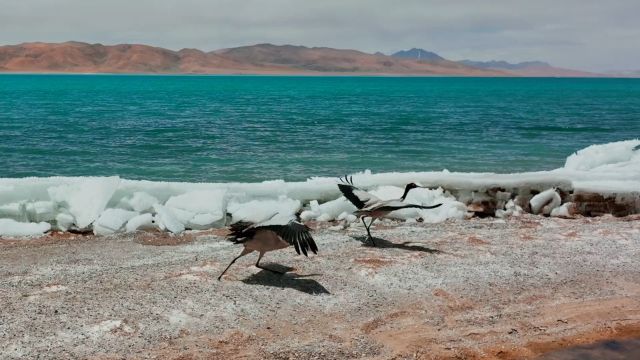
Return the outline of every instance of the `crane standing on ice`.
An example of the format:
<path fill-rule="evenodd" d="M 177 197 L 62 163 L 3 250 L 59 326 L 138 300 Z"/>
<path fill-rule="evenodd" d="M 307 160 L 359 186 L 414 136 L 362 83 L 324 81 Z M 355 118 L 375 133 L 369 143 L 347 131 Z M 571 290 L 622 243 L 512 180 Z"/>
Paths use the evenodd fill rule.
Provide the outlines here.
<path fill-rule="evenodd" d="M 353 214 L 360 217 L 367 231 L 368 238 L 375 247 L 375 242 L 370 232 L 370 228 L 372 224 L 376 219 L 385 217 L 392 211 L 409 208 L 430 209 L 436 208 L 442 205 L 442 203 L 430 206 L 425 206 L 414 204 L 403 203 L 410 190 L 421 187 L 414 183 L 410 183 L 406 185 L 403 195 L 398 199 L 386 200 L 382 200 L 371 194 L 354 186 L 352 177 L 339 178 L 343 183 L 338 185 L 341 192 L 358 210 Z M 368 226 L 366 223 L 364 217 L 372 217 Z"/>
<path fill-rule="evenodd" d="M 293 245 L 298 254 L 302 253 L 307 257 L 309 250 L 315 254 L 317 254 L 318 249 L 310 233 L 310 229 L 306 226 L 295 221 L 291 221 L 285 225 L 265 225 L 242 221 L 231 225 L 231 233 L 228 239 L 236 243 L 243 244 L 244 248 L 240 255 L 233 259 L 217 279 L 220 280 L 225 273 L 237 259 L 254 251 L 259 251 L 259 256 L 255 266 L 261 269 L 281 274 L 284 273 L 263 267 L 259 263 L 261 259 L 266 252 L 282 249 Z"/>

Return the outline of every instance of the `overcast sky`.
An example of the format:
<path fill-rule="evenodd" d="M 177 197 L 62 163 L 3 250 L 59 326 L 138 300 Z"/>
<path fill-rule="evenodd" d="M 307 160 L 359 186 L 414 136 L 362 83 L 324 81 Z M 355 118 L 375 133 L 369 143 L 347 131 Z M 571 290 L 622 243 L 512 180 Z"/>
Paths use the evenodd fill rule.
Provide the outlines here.
<path fill-rule="evenodd" d="M 398 0 L 107 0 L 0 0 L 0 45 L 32 41 L 60 42 L 70 40 L 107 44 L 126 43 L 142 43 L 175 49 L 189 47 L 207 50 L 266 42 L 281 44 L 351 48 L 369 52 L 381 51 L 387 53 L 413 47 L 434 51 L 449 59 L 500 60 L 512 61 L 543 60 L 559 66 L 595 71 L 631 69 L 640 69 L 640 0 L 544 0 L 530 1 L 508 0 L 485 1 L 477 0 L 440 1 Z"/>

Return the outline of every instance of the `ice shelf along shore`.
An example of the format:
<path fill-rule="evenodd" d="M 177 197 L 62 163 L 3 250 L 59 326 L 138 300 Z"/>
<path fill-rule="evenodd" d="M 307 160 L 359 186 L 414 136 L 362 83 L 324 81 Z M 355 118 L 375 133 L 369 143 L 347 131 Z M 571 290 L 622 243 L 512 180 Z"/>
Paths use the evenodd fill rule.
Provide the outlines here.
<path fill-rule="evenodd" d="M 357 220 L 352 213 L 355 209 L 340 193 L 337 186 L 338 178 L 316 177 L 303 182 L 267 181 L 260 183 L 191 183 L 140 181 L 128 180 L 114 177 L 99 177 L 0 178 L 0 236 L 9 237 L 40 235 L 50 230 L 92 232 L 99 235 L 154 229 L 176 233 L 191 229 L 198 230 L 224 226 L 240 220 L 259 222 L 276 215 L 271 221 L 286 221 L 298 214 L 303 221 L 336 221 L 346 225 Z M 400 198 L 405 184 L 414 182 L 429 188 L 412 190 L 405 202 L 424 205 L 443 203 L 441 207 L 432 210 L 406 209 L 392 213 L 391 217 L 407 221 L 441 222 L 447 219 L 461 219 L 472 216 L 517 216 L 524 212 L 545 215 L 567 217 L 578 215 L 595 216 L 609 213 L 619 217 L 640 212 L 640 139 L 590 146 L 569 156 L 563 168 L 547 171 L 507 174 L 483 173 L 421 172 L 373 174 L 369 171 L 353 174 L 353 184 L 383 199 Z"/>

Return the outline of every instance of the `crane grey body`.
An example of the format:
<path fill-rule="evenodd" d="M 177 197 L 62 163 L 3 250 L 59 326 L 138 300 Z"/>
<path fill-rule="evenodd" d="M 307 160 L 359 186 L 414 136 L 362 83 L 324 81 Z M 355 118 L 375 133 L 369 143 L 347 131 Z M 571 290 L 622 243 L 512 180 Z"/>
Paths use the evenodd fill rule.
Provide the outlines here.
<path fill-rule="evenodd" d="M 386 216 L 393 211 L 408 208 L 431 209 L 441 206 L 443 204 L 438 204 L 430 206 L 426 206 L 420 205 L 403 203 L 410 190 L 421 187 L 413 183 L 407 184 L 401 198 L 389 200 L 382 200 L 371 194 L 354 186 L 352 178 L 344 177 L 342 184 L 337 184 L 343 195 L 358 209 L 353 214 L 360 217 L 367 231 L 368 238 L 375 247 L 375 242 L 370 232 L 370 227 L 375 220 Z M 371 217 L 371 222 L 367 225 L 365 221 L 365 217 Z"/>
<path fill-rule="evenodd" d="M 260 252 L 255 267 L 280 274 L 284 273 L 261 266 L 260 261 L 266 252 L 282 249 L 293 245 L 297 253 L 308 256 L 308 250 L 317 255 L 318 248 L 311 235 L 308 227 L 295 221 L 291 221 L 285 225 L 265 225 L 255 224 L 248 222 L 239 222 L 231 225 L 231 234 L 227 239 L 236 243 L 243 244 L 244 248 L 239 256 L 236 256 L 218 278 L 219 281 L 234 262 L 239 258 L 255 251 Z"/>

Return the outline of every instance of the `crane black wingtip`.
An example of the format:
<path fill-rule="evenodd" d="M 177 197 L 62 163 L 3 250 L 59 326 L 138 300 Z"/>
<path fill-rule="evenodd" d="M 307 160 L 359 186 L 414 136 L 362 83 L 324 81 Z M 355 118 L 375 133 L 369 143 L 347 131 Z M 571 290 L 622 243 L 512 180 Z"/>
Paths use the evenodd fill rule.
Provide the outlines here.
<path fill-rule="evenodd" d="M 255 232 L 255 229 L 251 227 L 255 224 L 247 221 L 239 221 L 234 223 L 229 226 L 230 233 L 227 236 L 227 240 L 236 243 L 241 243 L 248 238 L 252 237 Z"/>
<path fill-rule="evenodd" d="M 359 209 L 362 209 L 365 205 L 365 203 L 359 198 L 354 193 L 354 187 L 353 185 L 343 184 L 338 184 L 339 189 L 344 196 L 355 206 Z"/>
<path fill-rule="evenodd" d="M 350 176 L 345 174 L 343 177 L 339 177 L 340 182 L 347 185 L 354 185 L 353 182 L 353 176 Z"/>

